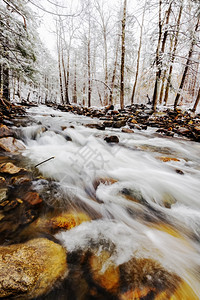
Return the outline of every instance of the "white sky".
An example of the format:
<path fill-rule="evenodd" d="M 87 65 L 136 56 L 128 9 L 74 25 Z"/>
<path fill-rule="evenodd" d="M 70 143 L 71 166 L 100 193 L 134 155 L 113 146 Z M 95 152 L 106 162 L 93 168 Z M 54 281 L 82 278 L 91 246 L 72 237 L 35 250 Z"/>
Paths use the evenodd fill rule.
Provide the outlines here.
<path fill-rule="evenodd" d="M 36 12 L 36 13 L 40 18 L 40 26 L 38 30 L 41 39 L 44 45 L 49 49 L 51 54 L 56 57 L 56 38 L 54 33 L 55 29 L 55 20 L 54 22 L 55 17 L 54 16 L 39 9 L 35 6 L 30 3 L 30 6 L 32 10 Z M 72 12 L 76 12 L 80 10 L 76 8 L 78 3 L 80 4 L 80 0 L 61 0 L 57 2 L 62 4 L 63 6 L 71 8 Z M 35 4 L 39 6 L 43 5 L 43 7 L 47 10 L 56 12 L 56 8 L 55 5 L 51 5 L 48 1 L 49 0 L 42 0 L 42 5 L 40 0 L 32 0 Z M 107 0 L 108 3 L 110 7 L 114 7 L 119 4 L 123 0 Z M 137 0 L 128 0 L 128 5 L 129 9 L 130 7 L 134 8 L 137 4 Z M 61 13 L 66 13 L 67 9 L 62 9 L 58 11 Z M 52 2 L 56 2 L 55 0 L 51 0 Z"/>

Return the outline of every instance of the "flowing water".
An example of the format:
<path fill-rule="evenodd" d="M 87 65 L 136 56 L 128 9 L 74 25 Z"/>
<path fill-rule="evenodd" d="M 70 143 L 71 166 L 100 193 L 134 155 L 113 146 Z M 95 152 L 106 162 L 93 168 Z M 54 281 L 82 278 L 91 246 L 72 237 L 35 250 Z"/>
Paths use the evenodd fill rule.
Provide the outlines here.
<path fill-rule="evenodd" d="M 155 260 L 168 271 L 175 273 L 189 285 L 196 295 L 187 297 L 187 291 L 176 298 L 171 299 L 200 299 L 200 154 L 200 144 L 178 138 L 165 138 L 155 133 L 155 129 L 150 128 L 146 131 L 131 133 L 122 133 L 120 129 L 111 129 L 104 131 L 87 128 L 84 124 L 97 122 L 97 120 L 82 116 L 57 111 L 43 106 L 37 108 L 32 108 L 27 111 L 33 120 L 33 125 L 22 128 L 24 139 L 28 149 L 23 153 L 35 165 L 50 158 L 53 158 L 37 167 L 42 174 L 56 181 L 62 194 L 61 200 L 51 199 L 49 205 L 62 208 L 80 209 L 91 217 L 91 221 L 85 222 L 70 230 L 56 234 L 56 236 L 70 252 L 80 249 L 85 249 L 103 243 L 113 244 L 114 249 L 111 255 L 112 261 L 117 265 L 121 265 L 127 262 L 132 258 L 145 258 Z M 103 139 L 107 135 L 117 135 L 121 141 L 117 144 L 109 144 Z M 125 299 L 137 299 L 132 296 Z M 169 299 L 164 296 L 157 299 Z"/>

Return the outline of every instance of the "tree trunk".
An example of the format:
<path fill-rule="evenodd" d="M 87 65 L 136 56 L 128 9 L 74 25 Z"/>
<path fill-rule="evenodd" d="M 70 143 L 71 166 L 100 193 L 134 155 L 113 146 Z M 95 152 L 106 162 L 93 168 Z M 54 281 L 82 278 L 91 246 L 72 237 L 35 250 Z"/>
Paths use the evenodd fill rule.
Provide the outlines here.
<path fill-rule="evenodd" d="M 3 92 L 3 70 L 1 62 L 0 64 L 0 98 L 2 96 Z"/>
<path fill-rule="evenodd" d="M 142 20 L 142 22 L 140 30 L 140 38 L 138 51 L 137 56 L 137 65 L 136 69 L 135 82 L 134 82 L 132 94 L 131 99 L 131 104 L 133 104 L 134 100 L 135 94 L 137 83 L 139 71 L 140 63 L 140 58 L 142 42 L 143 35 L 143 31 L 144 19 L 146 7 L 147 0 L 145 2 L 145 3 L 143 11 Z"/>
<path fill-rule="evenodd" d="M 166 77 L 169 71 L 169 66 L 167 66 L 169 65 L 165 66 L 164 75 L 163 73 L 162 80 L 162 84 L 160 94 L 159 103 L 162 104 L 163 102 L 164 91 L 165 85 Z M 171 37 L 170 46 L 169 52 L 171 53 L 173 45 L 173 40 Z"/>
<path fill-rule="evenodd" d="M 67 73 L 66 70 L 64 61 L 63 50 L 62 53 L 62 61 L 63 73 L 64 77 L 65 91 L 64 96 L 65 94 L 65 103 L 67 104 L 71 103 L 69 101 L 69 91 L 68 93 L 69 87 L 69 55 L 68 53 L 67 64 Z"/>
<path fill-rule="evenodd" d="M 188 55 L 186 63 L 182 77 L 178 92 L 175 99 L 174 104 L 174 109 L 176 109 L 176 107 L 177 107 L 180 96 L 180 91 L 182 90 L 186 77 L 189 66 L 190 60 L 192 56 L 193 52 L 193 48 L 195 44 L 195 33 L 197 32 L 199 25 L 199 18 L 198 18 L 193 35 L 191 44 Z"/>
<path fill-rule="evenodd" d="M 121 109 L 124 109 L 124 80 L 125 62 L 125 50 L 126 52 L 125 43 L 125 38 L 126 20 L 126 12 L 127 0 L 124 0 L 123 14 L 122 25 L 122 33 L 121 39 L 122 43 L 121 48 L 121 73 L 120 90 L 120 105 Z"/>
<path fill-rule="evenodd" d="M 108 82 L 108 58 L 107 43 L 107 38 L 105 25 L 103 23 L 104 27 L 104 35 L 103 33 L 104 38 L 104 42 L 105 56 L 105 83 L 107 86 Z M 105 88 L 104 93 L 105 93 L 104 100 L 105 105 L 108 105 L 108 95 L 107 88 Z"/>
<path fill-rule="evenodd" d="M 77 71 L 76 56 L 75 58 L 74 73 L 74 77 L 73 92 L 73 101 L 76 105 L 77 103 Z"/>
<path fill-rule="evenodd" d="M 116 47 L 115 59 L 113 72 L 111 84 L 110 98 L 109 101 L 110 104 L 113 104 L 113 97 L 114 87 L 116 75 L 117 67 L 118 54 L 119 50 L 120 35 L 118 35 Z"/>
<path fill-rule="evenodd" d="M 89 17 L 89 28 L 88 41 L 88 107 L 92 106 L 91 105 L 91 59 L 90 44 L 91 43 L 90 38 L 90 32 L 91 28 L 90 27 L 91 26 L 90 22 L 91 24 L 90 19 L 90 15 Z"/>
<path fill-rule="evenodd" d="M 166 89 L 165 91 L 164 104 L 167 105 L 169 94 L 169 89 L 171 85 L 171 80 L 173 69 L 173 65 L 175 58 L 176 51 L 178 42 L 178 39 L 180 27 L 180 22 L 182 14 L 183 8 L 183 0 L 180 7 L 180 8 L 177 22 L 175 38 L 173 50 L 171 57 L 170 67 L 169 70 L 169 74 L 168 76 Z"/>
<path fill-rule="evenodd" d="M 199 88 L 197 97 L 194 105 L 192 111 L 195 112 L 197 107 L 200 100 L 200 88 Z"/>
<path fill-rule="evenodd" d="M 63 105 L 65 104 L 64 101 L 63 87 L 62 76 L 61 61 L 61 43 L 60 39 L 61 39 L 60 33 L 57 28 L 57 46 L 58 60 L 58 64 L 59 78 L 60 90 L 61 104 Z"/>
<path fill-rule="evenodd" d="M 162 32 L 162 27 L 161 12 L 162 0 L 159 0 L 159 32 L 157 48 L 156 53 L 156 68 L 157 66 L 156 79 L 154 89 L 152 105 L 153 103 L 153 110 L 156 111 L 157 105 L 158 96 L 159 92 L 160 78 L 161 74 L 160 59 L 160 48 Z"/>
<path fill-rule="evenodd" d="M 9 80 L 10 82 L 9 77 L 9 69 L 8 67 L 4 65 L 3 70 L 3 96 L 6 100 L 10 101 L 10 89 Z"/>
<path fill-rule="evenodd" d="M 85 106 L 86 98 L 86 85 L 84 81 L 83 86 L 83 97 L 82 102 L 83 106 Z"/>
<path fill-rule="evenodd" d="M 159 36 L 157 52 L 156 60 L 156 64 L 158 69 L 156 75 L 156 80 L 153 97 L 153 110 L 156 111 L 157 104 L 159 95 L 160 87 L 160 83 L 162 71 L 162 61 L 168 34 L 168 28 L 169 20 L 172 9 L 172 1 L 170 2 L 169 7 L 167 11 L 165 24 L 166 28 L 163 35 L 163 39 L 161 49 L 161 51 L 159 51 L 160 46 L 161 42 L 162 32 L 163 25 L 161 19 L 161 10 L 162 0 L 160 0 L 159 3 Z"/>

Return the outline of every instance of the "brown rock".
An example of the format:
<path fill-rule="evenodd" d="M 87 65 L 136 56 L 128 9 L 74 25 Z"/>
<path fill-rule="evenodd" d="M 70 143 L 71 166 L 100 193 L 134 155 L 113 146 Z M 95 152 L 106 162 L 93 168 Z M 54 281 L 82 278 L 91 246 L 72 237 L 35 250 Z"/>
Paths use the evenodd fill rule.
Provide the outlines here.
<path fill-rule="evenodd" d="M 118 121 L 114 121 L 113 124 L 113 128 L 120 128 L 126 125 L 126 120 L 120 120 Z"/>
<path fill-rule="evenodd" d="M 5 184 L 6 182 L 5 178 L 1 176 L 0 177 L 0 184 L 1 186 Z"/>
<path fill-rule="evenodd" d="M 105 126 L 102 124 L 98 124 L 92 123 L 94 124 L 86 124 L 85 126 L 89 128 L 101 130 L 105 130 Z"/>
<path fill-rule="evenodd" d="M 180 161 L 180 160 L 176 158 L 170 157 L 160 156 L 162 157 L 155 157 L 158 159 L 164 162 L 175 161 L 176 162 Z"/>
<path fill-rule="evenodd" d="M 108 136 L 110 137 L 105 137 L 104 140 L 108 143 L 119 143 L 119 138 L 116 136 Z"/>
<path fill-rule="evenodd" d="M 149 287 L 144 287 L 140 288 L 136 288 L 133 290 L 129 290 L 126 292 L 121 294 L 119 299 L 122 300 L 139 299 L 147 299 L 151 297 L 150 294 L 153 290 L 154 293 L 155 289 L 154 288 L 150 289 Z M 165 298 L 159 300 L 169 299 L 167 297 Z"/>
<path fill-rule="evenodd" d="M 34 227 L 45 232 L 52 233 L 54 233 L 61 230 L 70 230 L 70 229 L 79 225 L 84 222 L 90 221 L 91 219 L 86 214 L 82 213 L 78 213 L 72 212 L 73 213 L 66 212 L 64 212 L 56 216 L 54 216 L 48 215 L 38 219 L 33 224 Z"/>
<path fill-rule="evenodd" d="M 135 124 L 139 123 L 134 119 L 131 119 L 130 123 Z"/>
<path fill-rule="evenodd" d="M 30 192 L 26 193 L 23 197 L 23 200 L 34 206 L 35 205 L 42 203 L 43 201 L 40 197 L 38 193 L 36 192 Z"/>
<path fill-rule="evenodd" d="M 137 294 L 144 297 L 150 297 L 151 292 L 159 293 L 162 291 L 169 291 L 172 295 L 181 280 L 176 274 L 168 271 L 164 267 L 154 260 L 149 258 L 134 258 L 129 261 L 121 265 L 120 264 L 121 281 L 121 285 L 128 288 L 128 294 L 136 296 Z M 136 299 L 138 298 L 127 298 L 125 293 L 121 299 Z"/>
<path fill-rule="evenodd" d="M 12 163 L 8 162 L 9 163 L 4 163 L 0 165 L 0 173 L 5 173 L 14 175 L 12 174 L 16 174 L 22 171 L 26 171 L 24 170 L 26 169 L 20 168 L 16 166 Z"/>
<path fill-rule="evenodd" d="M 112 127 L 113 125 L 113 121 L 111 120 L 107 120 L 103 122 L 103 125 L 106 127 Z"/>
<path fill-rule="evenodd" d="M 63 279 L 67 272 L 66 253 L 62 246 L 44 238 L 37 238 L 26 243 L 13 245 L 5 247 L 0 247 L 0 297 L 10 298 L 16 296 L 21 299 L 32 299 L 50 291 L 55 283 L 60 280 Z"/>
<path fill-rule="evenodd" d="M 16 185 L 22 184 L 28 182 L 32 181 L 31 180 L 28 176 L 24 175 L 18 175 L 20 176 L 13 177 L 11 180 L 11 184 Z"/>
<path fill-rule="evenodd" d="M 14 200 L 10 201 L 5 201 L 8 202 L 4 207 L 3 211 L 6 212 L 7 212 L 15 208 L 19 205 L 19 202 L 17 200 Z M 4 203 L 3 201 L 2 205 Z"/>
<path fill-rule="evenodd" d="M 1 189 L 0 190 L 0 203 L 7 199 L 7 193 L 8 189 L 7 188 L 3 188 Z"/>
<path fill-rule="evenodd" d="M 122 128 L 122 132 L 127 133 L 133 133 L 135 132 L 131 129 L 127 128 Z"/>
<path fill-rule="evenodd" d="M 13 136 L 13 131 L 9 129 L 6 125 L 0 125 L 0 138 L 11 136 Z"/>
<path fill-rule="evenodd" d="M 186 135 L 190 135 L 191 131 L 187 128 L 183 127 L 179 127 L 177 131 L 178 134 L 184 135 L 188 136 Z"/>
<path fill-rule="evenodd" d="M 15 153 L 19 153 L 19 152 L 24 150 L 26 148 L 24 144 L 20 141 L 12 137 L 3 137 L 5 138 L 0 138 L 0 149 L 7 152 Z"/>
<path fill-rule="evenodd" d="M 194 129 L 194 131 L 198 134 L 200 134 L 200 126 L 195 126 Z"/>
<path fill-rule="evenodd" d="M 110 253 L 104 250 L 99 254 L 95 254 L 90 257 L 89 261 L 90 271 L 92 275 L 94 282 L 106 290 L 113 292 L 116 292 L 119 286 L 119 285 L 120 276 L 119 269 L 110 258 Z"/>
<path fill-rule="evenodd" d="M 4 217 L 4 215 L 1 211 L 0 216 L 0 222 Z"/>

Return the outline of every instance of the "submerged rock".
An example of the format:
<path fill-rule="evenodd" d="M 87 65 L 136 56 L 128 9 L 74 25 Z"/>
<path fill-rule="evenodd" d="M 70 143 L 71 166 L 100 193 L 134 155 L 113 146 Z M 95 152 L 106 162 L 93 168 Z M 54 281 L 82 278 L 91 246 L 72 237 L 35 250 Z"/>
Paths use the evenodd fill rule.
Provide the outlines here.
<path fill-rule="evenodd" d="M 4 163 L 0 165 L 0 173 L 4 173 L 11 174 L 11 175 L 16 174 L 22 171 L 26 171 L 25 169 L 21 168 L 18 167 L 13 164 L 14 163 L 9 162 L 8 163 Z"/>
<path fill-rule="evenodd" d="M 172 161 L 176 162 L 180 162 L 180 160 L 176 158 L 170 157 L 161 156 L 156 158 L 164 162 L 168 162 Z"/>
<path fill-rule="evenodd" d="M 0 149 L 4 151 L 14 153 L 18 153 L 26 148 L 24 144 L 20 141 L 12 137 L 3 137 L 5 138 L 0 138 Z"/>
<path fill-rule="evenodd" d="M 13 297 L 24 299 L 32 299 L 50 291 L 55 283 L 64 278 L 67 273 L 66 252 L 62 246 L 44 238 L 38 238 L 22 244 L 17 244 L 5 247 L 3 246 L 0 247 L 0 297 L 8 298 Z"/>
<path fill-rule="evenodd" d="M 92 278 L 95 282 L 97 284 L 102 288 L 110 292 L 116 292 L 119 286 L 120 278 L 120 274 L 119 269 L 110 258 L 110 253 L 104 250 L 100 253 L 101 254 L 97 253 L 92 255 L 89 260 L 89 265 Z"/>
<path fill-rule="evenodd" d="M 30 225 L 32 226 L 27 229 L 26 233 L 31 232 L 44 232 L 50 234 L 54 234 L 62 230 L 69 230 L 79 225 L 84 222 L 90 221 L 91 220 L 88 215 L 84 213 L 80 213 L 70 212 L 72 213 L 66 212 L 62 212 L 61 214 L 55 215 L 48 214 L 42 217 L 40 217 L 34 222 Z"/>
<path fill-rule="evenodd" d="M 176 274 L 168 271 L 164 268 L 157 262 L 152 259 L 146 258 L 132 258 L 131 260 L 121 265 L 120 268 L 122 287 L 125 286 L 127 287 L 127 291 L 122 293 L 120 299 L 135 299 L 145 297 L 150 297 L 144 299 L 154 299 L 153 295 L 154 296 L 158 294 L 162 291 L 167 291 L 169 295 L 173 295 L 177 287 L 181 280 Z"/>

